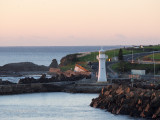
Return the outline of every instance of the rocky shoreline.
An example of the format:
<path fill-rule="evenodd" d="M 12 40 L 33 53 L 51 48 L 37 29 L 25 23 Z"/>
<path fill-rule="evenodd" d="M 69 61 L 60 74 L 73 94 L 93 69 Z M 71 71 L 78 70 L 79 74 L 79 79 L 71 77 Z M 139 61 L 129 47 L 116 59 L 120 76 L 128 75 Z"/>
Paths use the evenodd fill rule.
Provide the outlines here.
<path fill-rule="evenodd" d="M 28 78 L 20 79 L 18 83 L 13 83 L 8 81 L 4 81 L 0 80 L 0 95 L 17 94 L 28 93 L 45 92 L 77 92 L 92 93 L 96 93 L 100 92 L 103 86 L 98 87 L 98 89 L 96 85 L 90 85 L 92 82 L 90 78 L 90 74 L 77 73 L 68 71 L 68 72 L 57 74 L 48 79 L 44 73 L 39 79 L 32 78 Z M 86 84 L 84 86 L 84 81 L 89 81 L 86 83 L 89 83 L 88 85 Z"/>
<path fill-rule="evenodd" d="M 31 93 L 48 92 L 61 92 L 78 93 L 99 93 L 104 86 L 105 85 L 98 85 L 100 86 L 89 84 L 84 85 L 82 84 L 76 84 L 75 81 L 64 81 L 62 82 L 45 83 L 39 83 L 23 84 L 14 84 L 0 85 L 0 95 L 7 95 L 18 94 Z"/>
<path fill-rule="evenodd" d="M 124 85 L 118 85 L 114 84 L 116 85 L 109 85 L 103 88 L 98 98 L 92 99 L 92 101 L 90 105 L 91 106 L 95 108 L 98 108 L 105 109 L 110 112 L 114 114 L 130 115 L 130 116 L 147 118 L 150 119 L 160 119 L 160 91 L 152 89 L 145 89 L 132 87 Z"/>

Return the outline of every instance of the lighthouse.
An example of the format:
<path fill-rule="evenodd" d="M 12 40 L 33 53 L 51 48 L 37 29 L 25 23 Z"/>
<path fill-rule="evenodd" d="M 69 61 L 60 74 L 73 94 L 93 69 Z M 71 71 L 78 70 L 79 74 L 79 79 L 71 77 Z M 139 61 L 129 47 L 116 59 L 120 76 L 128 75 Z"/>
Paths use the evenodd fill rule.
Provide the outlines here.
<path fill-rule="evenodd" d="M 99 56 L 97 56 L 97 58 L 99 61 L 99 65 L 98 78 L 98 82 L 107 82 L 106 71 L 106 59 L 109 57 L 105 55 L 105 52 L 102 48 L 99 52 Z"/>

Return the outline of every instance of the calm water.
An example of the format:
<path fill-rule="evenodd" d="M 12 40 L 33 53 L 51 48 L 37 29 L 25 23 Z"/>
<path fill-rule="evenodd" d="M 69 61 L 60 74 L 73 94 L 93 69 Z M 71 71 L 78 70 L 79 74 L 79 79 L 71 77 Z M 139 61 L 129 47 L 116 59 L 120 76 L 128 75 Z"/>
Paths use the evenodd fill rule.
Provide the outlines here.
<path fill-rule="evenodd" d="M 1 66 L 8 63 L 25 62 L 32 62 L 36 64 L 42 65 L 46 65 L 47 66 L 51 63 L 52 59 L 57 59 L 58 63 L 60 60 L 60 59 L 68 54 L 75 53 L 86 52 L 97 51 L 102 47 L 98 46 L 67 46 L 69 47 L 65 46 L 55 46 L 57 47 L 53 46 L 55 47 L 0 47 L 0 66 Z M 117 48 L 119 48 L 122 46 L 104 46 L 103 49 L 106 50 Z"/>
<path fill-rule="evenodd" d="M 0 120 L 133 120 L 135 119 L 128 116 L 116 115 L 112 114 L 103 110 L 93 108 L 89 106 L 90 103 L 92 98 L 94 98 L 98 96 L 98 94 L 80 94 L 60 93 L 57 92 L 53 93 L 40 93 L 30 94 L 16 95 L 0 96 Z"/>

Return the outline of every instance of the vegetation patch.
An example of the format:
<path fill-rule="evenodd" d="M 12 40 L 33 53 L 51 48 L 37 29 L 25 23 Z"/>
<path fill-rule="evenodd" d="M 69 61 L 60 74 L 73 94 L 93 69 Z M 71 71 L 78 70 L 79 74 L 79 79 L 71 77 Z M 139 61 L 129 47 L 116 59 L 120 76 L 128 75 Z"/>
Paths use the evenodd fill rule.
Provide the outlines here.
<path fill-rule="evenodd" d="M 91 54 L 78 58 L 78 60 L 76 61 L 81 62 L 86 62 L 91 61 L 89 62 L 94 62 L 98 61 L 96 57 L 97 57 L 98 53 L 99 52 L 91 52 Z"/>
<path fill-rule="evenodd" d="M 85 68 L 89 70 L 90 68 L 88 66 L 88 62 L 98 62 L 97 57 L 99 54 L 98 50 L 97 52 L 90 52 L 92 53 L 81 57 L 78 57 L 76 56 L 80 54 L 74 54 L 68 55 L 65 57 L 61 59 L 60 69 L 64 71 L 69 70 L 74 70 L 74 68 L 75 64 L 79 64 Z M 112 66 L 114 70 L 122 71 L 127 72 L 131 70 L 132 69 L 144 69 L 148 72 L 152 71 L 153 69 L 153 65 L 146 65 L 137 64 L 137 65 L 124 62 L 121 61 L 121 63 L 117 63 Z M 121 48 L 122 52 L 123 50 L 123 55 L 132 54 L 137 53 L 148 52 L 160 50 L 160 46 L 158 45 L 154 46 L 144 46 L 144 48 L 133 48 L 135 47 Z M 118 57 L 119 53 L 119 49 L 114 49 L 112 50 L 108 50 L 104 53 L 108 56 L 107 62 L 109 58 L 110 59 L 112 60 L 113 57 Z M 160 59 L 160 54 L 155 54 L 155 59 Z M 149 56 L 152 58 L 152 55 Z M 155 65 L 158 66 L 160 65 Z M 156 69 L 158 69 L 157 67 Z"/>
<path fill-rule="evenodd" d="M 155 53 L 154 56 L 154 60 L 156 61 L 160 61 L 160 53 Z M 153 54 L 143 57 L 143 60 L 153 60 Z"/>
<path fill-rule="evenodd" d="M 159 51 L 160 49 L 160 45 L 153 45 L 155 46 L 151 45 L 149 46 L 144 46 L 144 49 L 150 49 L 152 51 Z"/>
<path fill-rule="evenodd" d="M 152 64 L 139 64 L 135 63 L 123 62 L 120 62 L 116 63 L 112 65 L 112 69 L 120 73 L 129 72 L 130 73 L 132 69 L 142 70 L 146 70 L 146 73 L 153 73 L 154 69 L 154 65 Z M 156 74 L 158 74 L 158 71 L 160 71 L 160 64 L 156 64 L 155 69 Z"/>
<path fill-rule="evenodd" d="M 68 70 L 74 70 L 75 64 L 68 64 L 64 66 L 59 67 L 61 68 L 59 69 L 63 72 L 67 71 Z"/>

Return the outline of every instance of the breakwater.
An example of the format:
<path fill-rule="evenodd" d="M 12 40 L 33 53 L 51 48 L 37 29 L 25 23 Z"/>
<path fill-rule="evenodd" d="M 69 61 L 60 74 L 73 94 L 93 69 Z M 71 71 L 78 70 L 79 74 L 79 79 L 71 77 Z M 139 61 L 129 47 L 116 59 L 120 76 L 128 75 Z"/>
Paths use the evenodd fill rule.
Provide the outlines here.
<path fill-rule="evenodd" d="M 150 118 L 155 119 L 159 119 L 160 117 L 160 100 L 159 102 L 160 96 L 160 91 L 152 89 L 146 89 L 131 87 L 124 85 L 108 85 L 107 87 L 103 88 L 98 98 L 92 99 L 90 106 L 97 108 L 105 109 L 110 112 L 114 114 L 119 114 L 128 115 L 136 117 Z"/>

